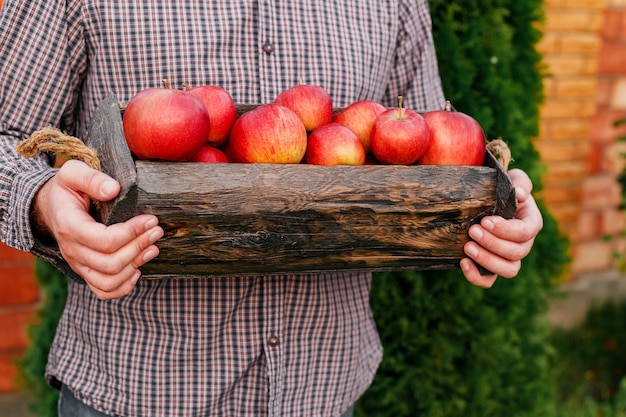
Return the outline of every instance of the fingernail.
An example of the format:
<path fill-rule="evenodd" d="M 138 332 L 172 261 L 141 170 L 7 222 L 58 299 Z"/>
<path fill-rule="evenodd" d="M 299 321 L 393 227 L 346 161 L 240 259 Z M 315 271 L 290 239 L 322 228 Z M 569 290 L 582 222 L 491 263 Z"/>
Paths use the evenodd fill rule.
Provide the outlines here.
<path fill-rule="evenodd" d="M 140 270 L 136 270 L 134 276 L 133 275 L 132 280 L 133 284 L 136 284 L 141 276 L 141 272 Z"/>
<path fill-rule="evenodd" d="M 489 219 L 484 219 L 481 223 L 482 227 L 483 227 L 489 231 L 492 231 L 495 227 L 495 225 L 493 221 Z"/>
<path fill-rule="evenodd" d="M 527 193 L 525 189 L 521 187 L 515 187 L 515 189 L 516 199 L 519 201 L 524 201 L 528 197 Z"/>
<path fill-rule="evenodd" d="M 478 255 L 478 249 L 474 244 L 470 244 L 466 246 L 465 251 L 469 256 L 474 257 Z"/>
<path fill-rule="evenodd" d="M 482 238 L 483 237 L 483 233 L 480 227 L 476 226 L 471 228 L 470 227 L 469 233 L 472 238 L 476 240 L 478 240 Z"/>
<path fill-rule="evenodd" d="M 109 180 L 107 180 L 101 184 L 101 186 L 100 190 L 101 194 L 105 196 L 109 196 L 115 192 L 117 185 L 115 181 Z"/>
<path fill-rule="evenodd" d="M 161 228 L 155 230 L 151 233 L 149 238 L 151 243 L 153 243 L 160 239 L 163 235 L 163 232 Z"/>
<path fill-rule="evenodd" d="M 151 217 L 144 223 L 145 230 L 148 230 L 158 225 L 158 219 L 153 217 Z"/>
<path fill-rule="evenodd" d="M 468 272 L 470 268 L 469 269 L 469 264 L 467 259 L 463 259 L 460 262 L 460 266 L 461 268 L 464 272 Z"/>
<path fill-rule="evenodd" d="M 152 260 L 154 258 L 158 255 L 158 251 L 154 249 L 148 249 L 150 250 L 146 251 L 143 257 L 143 260 L 147 262 L 148 261 Z"/>

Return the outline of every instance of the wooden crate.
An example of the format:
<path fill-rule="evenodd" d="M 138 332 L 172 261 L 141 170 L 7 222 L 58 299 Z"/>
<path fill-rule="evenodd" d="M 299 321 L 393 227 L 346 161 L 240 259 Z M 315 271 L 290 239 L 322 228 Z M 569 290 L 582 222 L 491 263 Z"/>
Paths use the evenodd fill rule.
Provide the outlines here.
<path fill-rule="evenodd" d="M 510 219 L 515 215 L 516 201 L 511 181 L 491 153 L 487 152 L 484 166 L 402 166 L 380 165 L 324 167 L 315 165 L 167 163 L 163 162 L 134 161 L 124 139 L 119 103 L 112 94 L 102 102 L 94 115 L 87 142 L 98 154 L 105 171 L 122 183 L 122 193 L 115 201 L 101 205 L 97 211 L 97 218 L 106 224 L 122 221 L 141 213 L 151 213 L 159 217 L 166 236 L 157 243 L 161 254 L 142 268 L 144 278 L 166 278 L 198 275 L 221 276 L 237 274 L 259 274 L 340 270 L 418 270 L 455 268 L 463 255 L 462 247 L 468 240 L 468 227 L 487 215 L 498 214 Z"/>

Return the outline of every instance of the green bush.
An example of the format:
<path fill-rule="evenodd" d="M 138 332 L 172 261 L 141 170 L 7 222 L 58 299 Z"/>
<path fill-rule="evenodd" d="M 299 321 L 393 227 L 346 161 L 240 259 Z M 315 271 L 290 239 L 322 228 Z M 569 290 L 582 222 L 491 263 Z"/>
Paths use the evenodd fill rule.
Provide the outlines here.
<path fill-rule="evenodd" d="M 385 273 L 376 275 L 373 284 L 371 302 L 385 350 L 383 362 L 372 386 L 357 405 L 357 416 L 418 416 L 423 417 L 456 416 L 554 416 L 555 390 L 550 370 L 551 347 L 545 318 L 554 283 L 560 277 L 567 262 L 567 242 L 543 202 L 538 201 L 546 223 L 518 277 L 513 280 L 500 279 L 492 289 L 484 290 L 470 286 L 458 271 Z M 542 189 L 541 176 L 544 170 L 531 140 L 538 134 L 539 109 L 543 96 L 541 56 L 534 48 L 541 36 L 535 26 L 543 19 L 542 2 L 538 0 L 464 0 L 454 1 L 430 0 L 434 34 L 445 93 L 456 109 L 474 116 L 485 129 L 490 139 L 501 137 L 509 144 L 514 160 L 512 167 L 522 168 L 529 174 L 537 190 Z"/>
<path fill-rule="evenodd" d="M 557 417 L 626 417 L 626 357 L 624 353 L 626 346 L 626 302 L 622 300 L 611 302 L 599 302 L 592 305 L 582 323 L 572 328 L 565 329 L 559 328 L 551 330 L 550 340 L 559 356 L 554 356 L 550 362 L 554 371 L 557 390 Z"/>
<path fill-rule="evenodd" d="M 37 323 L 29 326 L 28 331 L 30 344 L 19 363 L 20 371 L 20 378 L 28 391 L 34 394 L 35 401 L 28 406 L 40 417 L 57 417 L 57 411 L 56 406 L 58 398 L 58 391 L 47 384 L 44 378 L 45 368 L 49 351 L 67 298 L 67 278 L 51 265 L 37 259 L 35 271 L 36 277 L 44 295 L 43 302 L 37 313 Z"/>
<path fill-rule="evenodd" d="M 551 332 L 550 339 L 555 349 L 560 352 L 559 357 L 554 359 L 552 365 L 555 371 L 557 384 L 559 388 L 557 400 L 562 404 L 580 405 L 589 400 L 600 402 L 614 401 L 620 390 L 626 388 L 622 380 L 626 374 L 626 302 L 606 302 L 591 306 L 583 323 L 571 329 L 555 329 Z"/>
<path fill-rule="evenodd" d="M 619 390 L 614 400 L 609 400 L 599 401 L 589 397 L 584 398 L 580 403 L 574 404 L 564 404 L 559 407 L 555 417 L 626 417 L 626 379 L 620 383 Z"/>

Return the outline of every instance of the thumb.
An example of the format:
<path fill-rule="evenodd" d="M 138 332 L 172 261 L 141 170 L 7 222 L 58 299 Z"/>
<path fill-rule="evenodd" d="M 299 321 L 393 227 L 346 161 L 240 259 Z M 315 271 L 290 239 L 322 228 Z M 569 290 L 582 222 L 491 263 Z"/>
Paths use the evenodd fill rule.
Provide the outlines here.
<path fill-rule="evenodd" d="M 119 194 L 121 187 L 118 182 L 106 174 L 90 167 L 81 161 L 75 160 L 69 160 L 63 164 L 58 173 L 56 178 L 66 187 L 85 194 L 94 199 L 100 201 L 108 201 L 114 198 Z"/>

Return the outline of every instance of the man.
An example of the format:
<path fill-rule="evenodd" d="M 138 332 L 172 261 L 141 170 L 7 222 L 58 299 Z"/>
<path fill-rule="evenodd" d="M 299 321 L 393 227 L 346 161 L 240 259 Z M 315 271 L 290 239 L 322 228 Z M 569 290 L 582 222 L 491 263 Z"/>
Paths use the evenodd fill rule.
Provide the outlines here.
<path fill-rule="evenodd" d="M 400 93 L 409 107 L 419 111 L 441 108 L 443 101 L 426 0 L 330 2 L 244 0 L 203 2 L 112 1 L 7 1 L 0 17 L 0 236 L 5 243 L 54 263 L 70 277 L 67 304 L 50 353 L 46 376 L 53 386 L 62 387 L 60 415 L 85 414 L 126 416 L 291 415 L 347 416 L 374 376 L 382 351 L 368 303 L 370 274 L 342 273 L 141 281 L 138 268 L 158 255 L 156 241 L 164 235 L 156 217 L 145 214 L 109 228 L 95 222 L 88 213 L 89 197 L 104 201 L 116 197 L 120 187 L 114 180 L 73 160 L 54 170 L 48 158 L 25 159 L 16 155 L 16 144 L 34 131 L 50 124 L 83 139 L 95 108 L 109 91 L 126 102 L 141 89 L 156 85 L 165 77 L 174 85 L 218 84 L 230 92 L 237 103 L 266 103 L 301 79 L 325 87 L 339 108 L 359 99 L 373 99 L 391 107 Z M 489 288 L 498 276 L 515 277 L 543 222 L 530 192 L 532 185 L 523 171 L 511 171 L 520 205 L 515 221 L 491 216 L 469 230 L 474 242 L 467 243 L 461 267 L 468 282 Z M 475 262 L 497 273 L 480 277 Z"/>

